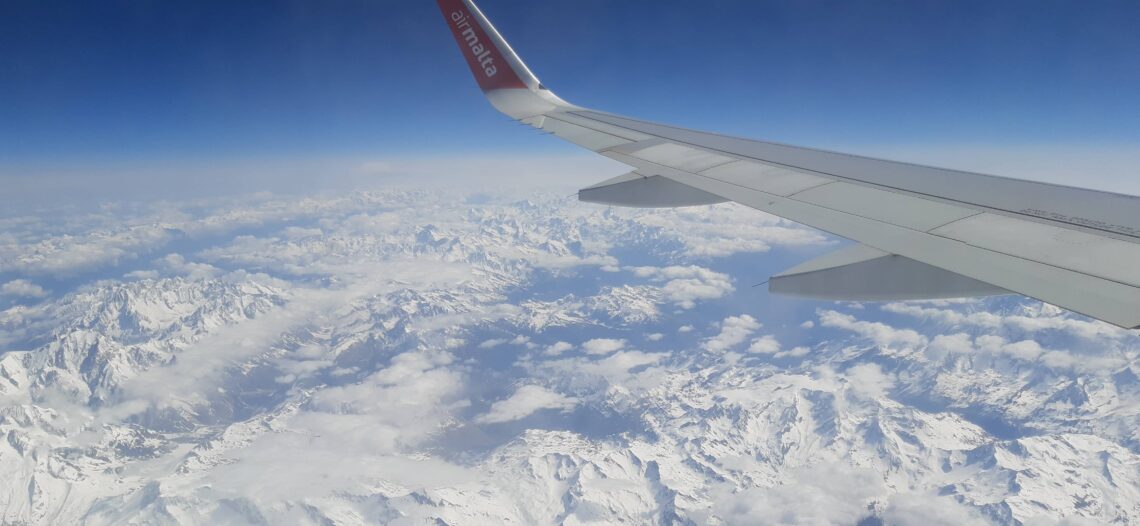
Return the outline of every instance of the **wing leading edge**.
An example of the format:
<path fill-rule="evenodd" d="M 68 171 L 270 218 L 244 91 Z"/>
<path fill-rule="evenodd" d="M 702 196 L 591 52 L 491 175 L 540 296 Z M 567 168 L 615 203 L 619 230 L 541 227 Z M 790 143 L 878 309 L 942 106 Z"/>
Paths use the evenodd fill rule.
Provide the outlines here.
<path fill-rule="evenodd" d="M 863 247 L 828 256 L 775 276 L 769 287 L 773 292 L 812 297 L 887 299 L 910 299 L 985 295 L 1012 292 L 1032 297 L 1126 328 L 1140 328 L 1140 197 L 929 167 L 725 136 L 658 124 L 582 108 L 563 101 L 542 85 L 471 0 L 436 0 L 482 91 L 499 111 L 519 121 L 631 166 L 634 171 L 580 191 L 582 201 L 631 206 L 684 206 L 729 200 L 859 242 Z"/>

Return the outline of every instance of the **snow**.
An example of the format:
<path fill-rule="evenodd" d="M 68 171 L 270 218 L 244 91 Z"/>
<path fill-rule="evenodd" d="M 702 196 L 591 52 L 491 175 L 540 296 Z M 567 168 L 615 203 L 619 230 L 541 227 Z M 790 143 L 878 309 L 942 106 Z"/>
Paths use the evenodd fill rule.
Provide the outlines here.
<path fill-rule="evenodd" d="M 837 242 L 813 231 L 731 205 L 660 211 L 603 209 L 544 194 L 474 200 L 456 190 L 389 191 L 295 199 L 264 197 L 185 203 L 68 217 L 66 211 L 12 222 L 0 252 L 0 398 L 1 523 L 178 524 L 422 524 L 855 524 L 870 518 L 888 524 L 1140 523 L 1140 337 L 1024 298 L 855 305 L 782 300 L 738 283 L 791 266 L 808 250 L 829 251 Z"/>

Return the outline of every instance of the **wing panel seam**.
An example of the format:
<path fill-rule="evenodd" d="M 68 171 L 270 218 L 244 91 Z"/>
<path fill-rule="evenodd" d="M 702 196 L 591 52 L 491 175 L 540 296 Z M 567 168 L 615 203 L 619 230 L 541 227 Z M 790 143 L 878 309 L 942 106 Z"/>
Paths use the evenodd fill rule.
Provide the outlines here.
<path fill-rule="evenodd" d="M 987 213 L 988 212 L 980 211 L 979 212 L 963 217 L 952 220 L 929 229 L 926 232 L 932 235 L 939 235 L 933 233 L 933 231 L 947 226 L 955 223 L 961 221 Z M 946 239 L 953 239 L 948 237 Z M 945 237 L 947 236 L 938 236 L 941 237 Z"/>
<path fill-rule="evenodd" d="M 795 192 L 785 197 L 792 198 L 802 193 L 807 191 L 817 189 L 826 186 L 839 183 L 841 181 L 829 181 L 824 183 L 806 188 Z"/>
<path fill-rule="evenodd" d="M 567 125 L 576 126 L 588 129 L 595 132 L 615 137 L 629 141 L 638 142 L 640 139 L 616 135 L 612 133 L 587 127 L 580 123 L 577 123 L 563 119 L 558 118 L 549 114 L 542 114 L 545 118 L 557 121 Z M 612 126 L 636 133 L 641 133 L 621 126 L 611 125 Z M 591 119 L 595 122 L 602 122 Z M 653 135 L 651 134 L 643 134 L 646 135 Z"/>

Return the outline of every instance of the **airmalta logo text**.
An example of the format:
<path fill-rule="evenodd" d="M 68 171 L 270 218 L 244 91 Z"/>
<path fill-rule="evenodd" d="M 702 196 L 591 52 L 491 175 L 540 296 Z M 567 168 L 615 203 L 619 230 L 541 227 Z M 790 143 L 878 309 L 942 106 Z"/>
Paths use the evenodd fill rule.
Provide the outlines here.
<path fill-rule="evenodd" d="M 494 77 L 497 73 L 497 69 L 491 56 L 491 50 L 483 45 L 480 40 L 466 15 L 459 11 L 454 11 L 450 16 L 453 21 L 456 25 L 456 28 L 466 42 L 474 56 L 488 78 Z"/>

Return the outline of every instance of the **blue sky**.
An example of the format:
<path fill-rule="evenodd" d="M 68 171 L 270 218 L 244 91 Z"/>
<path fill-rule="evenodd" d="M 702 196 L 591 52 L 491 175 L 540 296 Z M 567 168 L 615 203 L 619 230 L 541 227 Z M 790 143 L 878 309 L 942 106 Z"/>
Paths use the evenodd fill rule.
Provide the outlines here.
<path fill-rule="evenodd" d="M 1133 2 L 941 2 L 719 1 L 715 2 L 566 0 L 483 0 L 480 5 L 545 83 L 573 103 L 703 129 L 812 146 L 963 144 L 1130 146 L 1140 141 L 1140 51 L 1140 4 Z M 433 1 L 377 2 L 4 2 L 0 15 L 0 166 L 31 168 L 53 164 L 138 161 L 211 162 L 250 158 L 374 157 L 567 152 L 574 148 L 510 124 L 483 103 Z"/>

